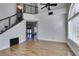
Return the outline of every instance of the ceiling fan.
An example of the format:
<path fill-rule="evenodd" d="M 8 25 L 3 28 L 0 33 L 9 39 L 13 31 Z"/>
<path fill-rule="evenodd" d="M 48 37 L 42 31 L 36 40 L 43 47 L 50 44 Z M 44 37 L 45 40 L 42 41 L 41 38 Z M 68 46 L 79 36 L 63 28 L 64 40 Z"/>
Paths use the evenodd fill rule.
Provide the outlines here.
<path fill-rule="evenodd" d="M 57 6 L 57 3 L 45 3 L 47 4 L 43 3 L 40 3 L 40 5 L 45 5 L 40 9 L 48 8 L 46 9 L 51 10 L 50 6 Z"/>
<path fill-rule="evenodd" d="M 45 3 L 47 4 L 43 3 L 40 3 L 40 5 L 44 5 L 41 9 L 47 8 L 49 12 L 51 10 L 50 6 L 57 6 L 57 3 Z M 50 15 L 51 15 L 54 13 L 52 12 L 47 13 Z"/>

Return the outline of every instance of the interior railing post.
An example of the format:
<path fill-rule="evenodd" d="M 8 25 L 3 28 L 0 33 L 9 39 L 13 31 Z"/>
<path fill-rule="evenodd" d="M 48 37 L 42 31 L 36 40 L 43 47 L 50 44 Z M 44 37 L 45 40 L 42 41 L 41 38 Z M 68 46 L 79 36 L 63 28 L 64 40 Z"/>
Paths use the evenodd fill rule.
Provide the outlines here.
<path fill-rule="evenodd" d="M 30 12 L 32 15 L 32 5 L 30 8 Z"/>
<path fill-rule="evenodd" d="M 10 22 L 11 22 L 10 18 L 11 19 L 9 16 L 9 27 L 10 29 L 11 23 Z"/>
<path fill-rule="evenodd" d="M 35 6 L 35 14 L 37 14 L 37 6 Z"/>

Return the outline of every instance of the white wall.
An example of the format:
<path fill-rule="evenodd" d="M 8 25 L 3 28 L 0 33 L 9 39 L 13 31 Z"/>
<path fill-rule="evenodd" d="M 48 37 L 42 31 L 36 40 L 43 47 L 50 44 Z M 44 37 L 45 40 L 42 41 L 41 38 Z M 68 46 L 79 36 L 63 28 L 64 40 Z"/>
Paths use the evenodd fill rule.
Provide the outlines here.
<path fill-rule="evenodd" d="M 53 15 L 50 16 L 48 15 L 48 11 L 46 11 L 46 8 L 45 11 L 43 10 L 43 11 L 41 11 L 39 10 L 39 14 L 37 16 L 39 20 L 39 27 L 38 27 L 38 31 L 40 31 L 38 32 L 38 38 L 39 40 L 57 41 L 57 42 L 66 42 L 66 40 L 67 38 L 66 38 L 66 22 L 65 21 L 67 20 L 67 13 L 68 13 L 68 9 L 67 6 L 66 6 L 67 4 L 65 4 L 65 5 L 64 4 L 61 4 L 61 5 L 64 5 L 64 6 L 61 7 L 61 6 L 60 7 L 58 6 L 58 7 L 55 7 L 55 10 L 53 9 L 51 11 L 53 11 Z M 66 6 L 66 7 L 65 6 Z M 52 8 L 53 8 L 53 7 Z"/>
<path fill-rule="evenodd" d="M 78 15 L 76 16 L 72 19 L 72 20 L 68 22 L 68 40 L 67 41 L 69 42 L 67 42 L 70 47 L 75 54 L 79 56 L 79 24 L 78 26 L 79 22 L 79 15 Z"/>
<path fill-rule="evenodd" d="M 25 13 L 23 13 L 23 19 L 27 21 L 39 21 L 39 20 L 36 16 L 36 15 L 29 14 Z"/>
<path fill-rule="evenodd" d="M 0 19 L 2 19 L 6 17 L 10 16 L 16 13 L 16 4 L 14 3 L 0 3 Z"/>
<path fill-rule="evenodd" d="M 79 22 L 79 15 L 77 15 L 74 17 L 72 16 L 75 15 L 77 13 L 79 13 L 79 4 L 74 4 L 76 3 L 72 4 L 71 5 L 69 12 L 69 17 L 67 18 L 69 18 L 73 17 L 73 19 L 71 19 L 68 23 L 68 39 L 75 40 L 79 41 L 79 24 L 78 26 Z M 73 8 L 72 9 L 72 7 L 73 7 Z"/>
<path fill-rule="evenodd" d="M 68 39 L 67 42 L 70 48 L 72 49 L 72 51 L 78 56 L 79 56 L 79 3 L 72 3 L 69 10 L 69 13 L 68 13 L 68 20 L 70 20 L 70 21 L 68 21 Z M 76 13 L 77 13 L 77 14 Z M 76 15 L 75 14 L 76 14 Z M 75 15 L 75 16 L 74 16 Z"/>
<path fill-rule="evenodd" d="M 2 19 L 10 16 L 15 14 L 16 12 L 16 3 L 0 3 L 0 19 Z M 3 30 L 4 30 L 4 26 L 7 25 L 8 25 L 8 20 L 3 20 L 5 21 L 0 21 L 0 31 Z M 11 21 L 13 21 L 11 23 L 13 24 L 15 22 L 16 18 L 15 16 L 14 19 L 13 17 Z"/>
<path fill-rule="evenodd" d="M 70 6 L 68 15 L 68 19 L 72 17 L 74 15 L 79 12 L 79 3 L 72 3 Z"/>
<path fill-rule="evenodd" d="M 22 21 L 22 22 L 13 27 L 2 34 L 0 36 L 0 50 L 7 48 L 11 47 L 10 46 L 10 39 L 14 38 L 19 37 L 19 43 L 21 43 L 26 40 L 26 28 L 25 21 Z"/>

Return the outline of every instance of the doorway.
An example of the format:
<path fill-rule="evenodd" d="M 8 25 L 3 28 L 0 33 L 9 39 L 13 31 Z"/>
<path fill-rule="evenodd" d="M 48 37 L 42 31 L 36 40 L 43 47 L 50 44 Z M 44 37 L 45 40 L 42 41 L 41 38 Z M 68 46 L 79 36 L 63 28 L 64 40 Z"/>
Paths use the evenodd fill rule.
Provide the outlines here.
<path fill-rule="evenodd" d="M 26 40 L 36 40 L 37 39 L 37 35 L 38 29 L 37 22 L 35 21 L 27 21 L 26 24 Z"/>

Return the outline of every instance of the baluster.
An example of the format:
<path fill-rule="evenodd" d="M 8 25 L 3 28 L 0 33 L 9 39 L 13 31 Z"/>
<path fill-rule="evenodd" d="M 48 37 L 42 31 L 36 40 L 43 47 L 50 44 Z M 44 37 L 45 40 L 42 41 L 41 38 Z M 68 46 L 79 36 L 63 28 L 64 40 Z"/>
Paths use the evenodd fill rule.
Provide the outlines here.
<path fill-rule="evenodd" d="M 9 29 L 11 25 L 11 18 L 9 16 Z"/>

